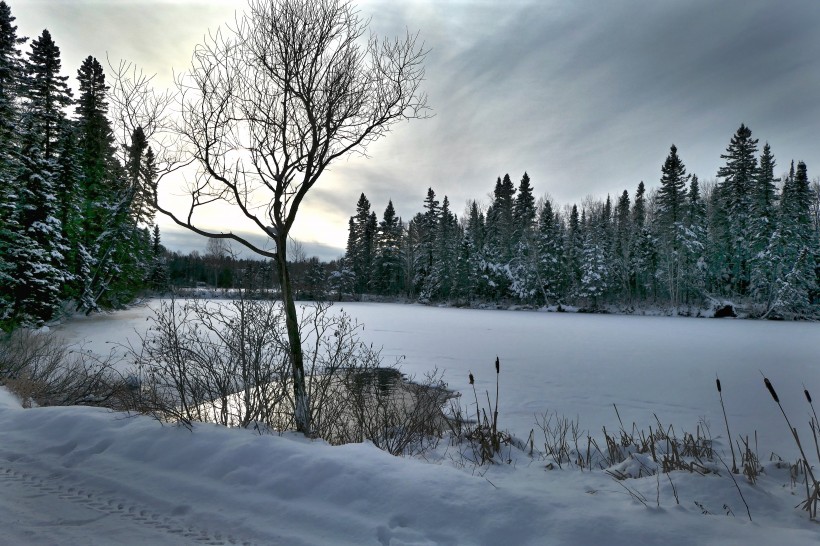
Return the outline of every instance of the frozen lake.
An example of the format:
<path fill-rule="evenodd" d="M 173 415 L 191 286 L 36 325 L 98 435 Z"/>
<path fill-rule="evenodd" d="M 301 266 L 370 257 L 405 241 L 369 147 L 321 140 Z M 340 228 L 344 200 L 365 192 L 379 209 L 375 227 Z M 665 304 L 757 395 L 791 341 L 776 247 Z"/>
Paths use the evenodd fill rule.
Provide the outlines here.
<path fill-rule="evenodd" d="M 494 361 L 497 354 L 501 360 L 499 424 L 525 439 L 535 424 L 535 415 L 550 411 L 580 420 L 581 428 L 599 437 L 602 425 L 613 431 L 619 425 L 612 404 L 616 405 L 627 428 L 634 422 L 644 429 L 655 424 L 655 414 L 665 426 L 674 425 L 677 432 L 694 431 L 701 418 L 709 424 L 713 437 L 726 436 L 714 377 L 719 374 L 733 435 L 758 433 L 761 460 L 767 460 L 772 451 L 787 459 L 797 454 L 779 411 L 764 388 L 761 371 L 771 380 L 794 424 L 808 435 L 808 408 L 802 393 L 803 385 L 820 400 L 820 324 L 718 319 L 705 319 L 457 309 L 382 303 L 345 303 L 336 305 L 365 325 L 360 338 L 381 348 L 386 365 L 401 357 L 400 368 L 407 374 L 419 377 L 437 367 L 451 387 L 465 394 L 463 400 L 473 412 L 475 404 L 467 374 L 474 373 L 481 406 L 486 405 L 485 390 L 494 395 L 495 381 Z M 137 342 L 137 332 L 145 332 L 154 302 L 122 312 L 74 319 L 55 329 L 70 340 L 87 340 L 89 348 L 105 354 L 117 343 Z"/>

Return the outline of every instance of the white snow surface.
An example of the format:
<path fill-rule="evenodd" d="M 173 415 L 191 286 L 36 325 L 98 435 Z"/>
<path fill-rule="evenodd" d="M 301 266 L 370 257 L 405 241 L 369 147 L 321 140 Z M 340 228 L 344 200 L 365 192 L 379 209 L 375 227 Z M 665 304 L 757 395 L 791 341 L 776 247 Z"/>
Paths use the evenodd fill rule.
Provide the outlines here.
<path fill-rule="evenodd" d="M 759 453 L 767 469 L 754 486 L 740 476 L 736 478 L 754 520 L 750 522 L 743 502 L 727 472 L 702 476 L 681 471 L 618 482 L 602 471 L 583 472 L 575 468 L 547 469 L 544 460 L 511 450 L 508 463 L 474 468 L 446 441 L 423 458 L 395 458 L 366 443 L 335 447 L 293 435 L 275 436 L 199 423 L 192 431 L 102 409 L 73 407 L 23 409 L 12 393 L 0 388 L 0 544 L 19 545 L 197 544 L 348 545 L 693 544 L 806 545 L 820 543 L 820 527 L 796 507 L 805 491 L 791 485 L 788 470 L 768 461 L 770 451 L 792 462 L 797 453 L 779 411 L 763 386 L 760 370 L 769 377 L 808 446 L 808 407 L 802 396 L 803 386 L 820 394 L 817 360 L 820 324 L 446 309 L 414 305 L 344 304 L 343 308 L 366 325 L 361 338 L 383 347 L 386 358 L 403 355 L 402 371 L 417 375 L 437 366 L 469 405 L 467 373 L 474 372 L 480 400 L 495 389 L 495 355 L 501 360 L 499 424 L 524 440 L 535 425 L 534 415 L 551 410 L 579 420 L 582 428 L 601 440 L 600 427 L 618 428 L 613 403 L 628 426 L 654 427 L 655 415 L 666 425 L 693 432 L 701 418 L 707 421 L 725 459 L 730 458 L 714 378 L 719 373 L 733 435 L 758 433 Z M 86 348 L 107 354 L 110 342 L 123 343 L 145 329 L 149 305 L 120 313 L 72 320 L 48 332 L 87 342 Z M 645 507 L 628 490 L 646 498 Z"/>

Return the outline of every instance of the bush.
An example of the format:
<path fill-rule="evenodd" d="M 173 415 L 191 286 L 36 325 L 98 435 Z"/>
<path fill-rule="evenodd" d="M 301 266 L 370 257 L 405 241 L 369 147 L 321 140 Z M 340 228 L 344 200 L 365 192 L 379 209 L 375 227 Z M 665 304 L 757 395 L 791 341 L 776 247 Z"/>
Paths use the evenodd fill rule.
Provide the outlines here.
<path fill-rule="evenodd" d="M 129 395 L 129 385 L 113 367 L 113 357 L 101 358 L 89 352 L 74 348 L 52 334 L 24 329 L 18 329 L 0 339 L 0 382 L 20 397 L 25 407 L 38 406 L 88 405 L 121 408 Z"/>
<path fill-rule="evenodd" d="M 141 384 L 140 395 L 133 408 L 165 421 L 179 422 L 189 427 L 196 421 L 276 431 L 293 430 L 295 407 L 290 370 L 288 339 L 281 305 L 274 301 L 253 299 L 247 292 L 240 292 L 237 299 L 229 302 L 200 300 L 168 301 L 161 305 L 139 347 L 131 350 Z M 361 326 L 343 312 L 331 313 L 328 302 L 302 307 L 300 322 L 312 434 L 334 444 L 368 441 L 394 454 L 414 452 L 429 445 L 430 439 L 441 437 L 443 424 L 441 408 L 446 401 L 448 390 L 435 372 L 419 384 L 407 379 L 394 367 L 384 367 L 379 351 L 361 341 L 358 336 Z"/>

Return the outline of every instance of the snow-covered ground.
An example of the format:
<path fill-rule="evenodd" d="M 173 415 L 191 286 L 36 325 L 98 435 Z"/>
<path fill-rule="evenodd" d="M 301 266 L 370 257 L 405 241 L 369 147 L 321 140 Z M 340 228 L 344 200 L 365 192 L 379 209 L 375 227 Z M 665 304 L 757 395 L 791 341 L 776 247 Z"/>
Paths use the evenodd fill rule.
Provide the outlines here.
<path fill-rule="evenodd" d="M 820 528 L 796 507 L 805 491 L 790 484 L 788 470 L 768 461 L 771 451 L 792 462 L 797 454 L 779 411 L 763 387 L 761 371 L 772 380 L 795 426 L 808 436 L 808 410 L 801 389 L 820 393 L 820 376 L 817 365 L 820 324 L 443 309 L 412 305 L 344 304 L 344 309 L 364 324 L 363 339 L 382 347 L 387 360 L 404 355 L 401 366 L 406 373 L 420 375 L 436 366 L 444 371 L 450 386 L 465 393 L 463 404 L 469 404 L 467 373 L 474 372 L 480 396 L 495 386 L 494 356 L 501 357 L 499 424 L 524 440 L 535 425 L 535 415 L 554 411 L 580 421 L 581 427 L 600 439 L 602 426 L 616 430 L 615 403 L 624 421 L 647 430 L 657 417 L 666 425 L 692 432 L 704 420 L 729 458 L 715 380 L 719 374 L 733 435 L 758 433 L 759 454 L 767 469 L 755 486 L 738 476 L 738 484 L 753 516 L 751 523 L 735 485 L 725 472 L 703 476 L 678 471 L 666 476 L 616 481 L 603 471 L 547 470 L 544 461 L 511 451 L 512 463 L 474 468 L 445 442 L 423 460 L 395 458 L 367 444 L 335 447 L 293 436 L 271 436 L 201 424 L 191 431 L 95 408 L 22 408 L 8 392 L 0 390 L 0 544 L 492 544 L 811 544 L 820 542 Z M 72 320 L 54 331 L 102 353 L 147 327 L 148 306 L 117 314 Z"/>

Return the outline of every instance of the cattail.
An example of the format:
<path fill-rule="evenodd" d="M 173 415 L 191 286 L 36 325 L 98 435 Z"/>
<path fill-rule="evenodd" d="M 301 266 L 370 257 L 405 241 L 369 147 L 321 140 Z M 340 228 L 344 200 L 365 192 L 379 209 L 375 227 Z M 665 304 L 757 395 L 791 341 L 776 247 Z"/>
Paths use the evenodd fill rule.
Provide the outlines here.
<path fill-rule="evenodd" d="M 717 391 L 720 393 L 722 392 L 721 387 L 721 383 L 719 379 L 720 378 L 716 378 Z"/>
<path fill-rule="evenodd" d="M 804 389 L 804 393 L 807 400 L 809 404 L 812 404 L 812 400 L 809 391 L 806 389 Z"/>
<path fill-rule="evenodd" d="M 496 358 L 495 365 L 496 373 L 499 374 L 500 370 L 500 364 L 498 356 Z"/>
<path fill-rule="evenodd" d="M 469 384 L 472 385 L 474 384 L 474 377 L 472 373 L 469 373 Z"/>
<path fill-rule="evenodd" d="M 764 377 L 764 382 L 766 387 L 770 393 L 773 398 L 775 402 L 779 404 L 779 398 L 773 387 L 771 383 L 768 379 Z"/>

